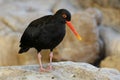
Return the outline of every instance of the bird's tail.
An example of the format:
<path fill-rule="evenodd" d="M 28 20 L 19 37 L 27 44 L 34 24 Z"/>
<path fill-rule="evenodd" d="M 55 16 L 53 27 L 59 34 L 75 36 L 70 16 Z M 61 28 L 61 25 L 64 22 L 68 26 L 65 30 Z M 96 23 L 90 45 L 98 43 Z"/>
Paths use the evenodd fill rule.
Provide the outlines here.
<path fill-rule="evenodd" d="M 24 52 L 28 51 L 29 49 L 30 48 L 21 47 L 21 48 L 18 53 L 21 54 Z"/>

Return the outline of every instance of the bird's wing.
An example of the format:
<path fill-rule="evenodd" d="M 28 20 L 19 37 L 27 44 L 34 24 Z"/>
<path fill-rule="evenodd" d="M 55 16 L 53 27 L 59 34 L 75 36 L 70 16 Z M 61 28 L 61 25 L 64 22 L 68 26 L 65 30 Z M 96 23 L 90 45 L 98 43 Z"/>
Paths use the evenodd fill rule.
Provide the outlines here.
<path fill-rule="evenodd" d="M 24 32 L 21 38 L 21 41 L 20 42 L 24 44 L 25 42 L 25 44 L 28 43 L 28 44 L 31 43 L 31 45 L 33 41 L 34 43 L 34 39 L 35 41 L 38 37 L 42 36 L 40 37 L 44 37 L 40 34 L 46 34 L 47 32 L 44 28 L 45 26 L 49 26 L 49 24 L 46 24 L 49 22 L 45 21 L 51 17 L 51 15 L 47 15 L 49 16 L 45 16 L 41 18 L 35 20 L 31 22 Z"/>

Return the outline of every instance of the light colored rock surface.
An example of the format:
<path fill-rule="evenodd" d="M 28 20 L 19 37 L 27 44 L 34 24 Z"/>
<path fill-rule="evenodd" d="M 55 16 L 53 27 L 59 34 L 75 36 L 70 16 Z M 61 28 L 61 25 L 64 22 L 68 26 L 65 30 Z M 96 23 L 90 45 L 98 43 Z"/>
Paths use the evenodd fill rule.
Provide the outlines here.
<path fill-rule="evenodd" d="M 7 1 L 7 0 L 5 1 L 1 4 L 0 11 L 2 11 L 0 14 L 0 22 L 6 25 L 6 27 L 8 27 L 13 31 L 19 32 L 23 32 L 23 31 L 29 23 L 30 22 L 35 19 L 41 17 L 45 15 L 52 14 L 50 11 L 50 10 L 52 6 L 52 4 L 56 1 L 52 1 L 52 2 L 49 0 L 48 1 L 44 0 L 38 1 L 40 0 L 35 1 L 33 0 L 29 1 L 25 0 L 25 1 L 23 0 L 21 3 L 19 0 L 13 1 L 15 2 L 11 1 Z M 37 5 L 32 5 L 33 3 Z M 45 3 L 48 2 L 48 4 Z M 44 10 L 43 8 L 44 6 Z M 40 7 L 42 8 L 39 8 Z"/>
<path fill-rule="evenodd" d="M 100 30 L 100 34 L 103 39 L 105 43 L 106 51 L 106 56 L 113 55 L 120 55 L 120 48 L 119 50 L 120 44 L 120 33 L 115 30 L 115 29 L 108 27 L 102 27 L 101 25 Z"/>
<path fill-rule="evenodd" d="M 106 26 L 111 27 L 117 31 L 119 31 L 120 34 L 120 14 L 119 16 L 120 12 L 120 9 L 106 8 L 102 8 L 103 17 L 104 17 L 103 21 L 103 25 Z"/>
<path fill-rule="evenodd" d="M 57 63 L 53 63 L 54 69 L 54 70 L 47 72 L 43 72 L 39 73 L 38 70 L 39 69 L 38 65 L 34 65 L 18 66 L 4 67 L 0 67 L 0 80 L 120 80 L 120 72 L 114 69 L 102 68 L 97 68 L 89 64 L 85 63 L 81 63 L 67 62 L 61 62 Z"/>
<path fill-rule="evenodd" d="M 103 15 L 101 11 L 99 9 L 95 8 L 90 8 L 86 9 L 86 14 L 87 12 L 90 13 L 91 16 L 95 19 L 98 26 L 101 25 L 101 24 L 103 20 Z"/>
<path fill-rule="evenodd" d="M 18 42 L 18 38 L 15 37 L 18 37 L 14 34 L 12 34 L 8 36 L 7 35 L 5 36 L 0 36 L 0 66 L 1 64 L 4 65 L 11 65 L 13 63 L 14 64 L 18 64 L 18 60 L 17 57 L 18 59 L 16 52 L 17 54 L 17 48 L 15 46 L 19 45 L 18 44 L 17 40 Z M 11 51 L 11 49 L 12 49 L 12 50 Z"/>
<path fill-rule="evenodd" d="M 119 0 L 83 0 L 85 1 L 81 0 L 78 0 L 79 4 L 82 4 L 79 6 L 85 7 L 98 6 L 98 5 L 102 7 L 107 7 L 116 8 L 120 9 L 120 4 L 119 6 L 120 2 Z"/>
<path fill-rule="evenodd" d="M 80 9 L 81 8 L 76 6 L 79 4 L 76 4 L 78 3 L 73 0 L 68 0 L 70 1 L 66 0 L 59 0 L 59 2 L 58 0 L 54 6 L 53 6 L 52 10 L 54 13 L 59 9 L 64 8 L 70 11 L 71 13 L 72 14 L 73 14 L 79 11 Z"/>
<path fill-rule="evenodd" d="M 119 3 L 120 5 L 120 0 L 83 0 L 85 1 L 81 0 L 77 0 L 80 5 L 79 6 L 83 8 L 88 8 L 93 7 L 97 8 L 102 12 L 103 16 L 103 22 L 102 20 L 103 25 L 107 26 L 112 27 L 118 31 L 120 32 L 120 14 L 119 16 L 120 12 L 120 7 Z"/>
<path fill-rule="evenodd" d="M 98 39 L 99 41 L 99 36 L 97 26 L 96 19 L 92 16 L 91 15 L 91 14 L 86 11 L 82 11 L 84 12 L 80 12 L 72 15 L 72 22 L 76 29 L 78 31 L 82 38 L 82 41 L 77 40 L 77 39 L 74 35 L 70 30 L 71 29 L 67 28 L 67 33 L 65 38 L 62 43 L 61 43 L 57 49 L 58 49 L 59 54 L 56 56 L 55 56 L 56 58 L 54 59 L 61 60 L 67 60 L 78 61 L 82 61 L 92 63 L 98 58 L 99 46 Z"/>
<path fill-rule="evenodd" d="M 114 56 L 109 56 L 105 58 L 105 59 L 101 61 L 100 67 L 104 67 L 115 68 L 119 70 L 120 72 L 120 63 L 119 65 L 120 61 L 120 55 L 112 55 Z"/>
<path fill-rule="evenodd" d="M 15 33 L 9 33 L 9 34 L 1 36 L 0 34 L 0 65 L 5 65 L 3 66 L 12 65 L 18 65 L 22 64 L 20 65 L 24 64 L 28 64 L 29 63 L 30 64 L 37 63 L 37 60 L 36 55 L 37 55 L 35 51 L 36 50 L 30 50 L 28 53 L 30 54 L 24 54 L 20 55 L 18 54 L 19 46 L 19 41 L 18 43 L 20 34 L 18 33 L 19 34 Z"/>
<path fill-rule="evenodd" d="M 114 29 L 109 27 L 100 27 L 100 32 L 101 36 L 103 39 L 105 44 L 106 58 L 105 59 L 101 61 L 100 66 L 101 67 L 106 67 L 115 68 L 119 70 L 120 70 L 120 63 L 119 65 L 120 57 L 120 33 Z"/>

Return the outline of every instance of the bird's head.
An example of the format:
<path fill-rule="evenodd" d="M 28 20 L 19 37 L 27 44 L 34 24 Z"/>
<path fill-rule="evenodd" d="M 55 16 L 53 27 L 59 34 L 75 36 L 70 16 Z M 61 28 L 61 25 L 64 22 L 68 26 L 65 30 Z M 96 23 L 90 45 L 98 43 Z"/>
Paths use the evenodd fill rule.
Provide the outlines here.
<path fill-rule="evenodd" d="M 68 10 L 64 9 L 61 9 L 59 10 L 54 14 L 60 17 L 62 19 L 66 21 L 71 21 L 71 14 Z"/>
<path fill-rule="evenodd" d="M 70 23 L 71 19 L 71 14 L 68 10 L 64 9 L 59 9 L 55 14 L 55 16 L 60 17 L 60 19 L 64 20 L 65 22 L 68 26 L 73 32 L 79 40 L 83 40 L 82 39 L 78 33 L 75 29 L 71 22 Z"/>

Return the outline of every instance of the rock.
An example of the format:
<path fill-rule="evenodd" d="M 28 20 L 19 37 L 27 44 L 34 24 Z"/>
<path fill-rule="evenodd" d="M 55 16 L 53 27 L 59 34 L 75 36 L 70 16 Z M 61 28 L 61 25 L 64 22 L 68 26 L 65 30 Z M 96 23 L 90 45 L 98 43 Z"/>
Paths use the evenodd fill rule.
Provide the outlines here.
<path fill-rule="evenodd" d="M 102 12 L 103 18 L 102 24 L 106 26 L 112 27 L 118 31 L 120 32 L 120 14 L 119 16 L 120 12 L 120 7 L 119 3 L 120 5 L 120 0 L 83 0 L 85 1 L 81 0 L 77 0 L 80 7 L 84 8 L 83 9 L 89 8 L 93 7 L 91 8 L 96 8 L 100 10 Z M 95 11 L 91 12 L 94 13 L 94 12 Z"/>
<path fill-rule="evenodd" d="M 97 0 L 83 0 L 85 1 L 81 0 L 77 0 L 81 7 L 89 7 L 93 6 L 91 7 L 96 6 L 105 7 L 116 8 L 120 9 L 120 4 L 119 6 L 120 2 L 119 0 L 99 0 L 101 1 Z"/>
<path fill-rule="evenodd" d="M 120 72 L 114 69 L 104 68 L 97 68 L 91 65 L 86 63 L 82 63 L 68 62 L 59 62 L 57 63 L 53 63 L 54 69 L 54 70 L 47 72 L 40 72 L 39 74 L 39 67 L 38 65 L 34 65 L 18 66 L 2 67 L 0 67 L 0 79 L 3 80 L 40 80 L 38 79 L 43 80 L 120 80 Z M 45 64 L 44 66 L 46 66 Z"/>
<path fill-rule="evenodd" d="M 102 26 L 100 28 L 100 34 L 105 44 L 105 50 L 106 54 L 105 52 L 106 58 L 103 60 L 102 61 L 100 64 L 101 67 L 106 67 L 115 68 L 119 70 L 120 70 L 120 64 L 119 63 L 120 59 L 119 61 L 120 53 L 119 47 L 120 45 L 120 33 L 114 29 L 110 27 L 106 27 Z"/>
<path fill-rule="evenodd" d="M 66 0 L 59 0 L 59 2 L 58 0 L 54 6 L 53 6 L 52 10 L 54 13 L 59 9 L 65 8 L 66 9 L 70 11 L 71 13 L 72 14 L 78 12 L 78 10 L 81 8 L 77 7 L 75 6 L 77 6 L 74 0 L 68 0 L 70 1 Z"/>
<path fill-rule="evenodd" d="M 92 63 L 99 57 L 99 42 L 98 44 L 99 39 L 99 35 L 97 27 L 96 19 L 89 13 L 86 11 L 82 11 L 84 12 L 80 12 L 72 15 L 72 22 L 76 29 L 82 37 L 82 41 L 78 41 L 72 32 L 67 28 L 67 32 L 65 37 L 63 41 L 59 46 L 57 49 L 57 51 L 59 52 L 56 56 L 56 53 L 54 59 L 58 61 L 61 60 L 67 60 L 78 61 L 82 61 Z"/>
<path fill-rule="evenodd" d="M 0 45 L 1 43 L 0 48 L 0 52 L 1 50 L 0 55 L 1 55 L 0 58 L 0 65 L 7 65 L 16 64 L 17 66 L 18 62 L 18 58 L 17 60 L 18 57 L 16 56 L 17 54 L 16 53 L 17 51 L 15 46 L 17 46 L 17 44 L 16 44 L 18 40 L 18 38 L 16 38 L 16 35 L 12 34 L 8 36 L 7 35 L 5 36 L 0 36 Z M 12 50 L 11 51 L 11 49 L 12 49 Z"/>
<path fill-rule="evenodd" d="M 37 59 L 35 55 L 37 55 L 35 51 L 36 50 L 31 50 L 27 53 L 33 53 L 31 54 L 23 54 L 19 55 L 18 53 L 19 47 L 19 38 L 20 34 L 14 33 L 9 33 L 9 35 L 7 34 L 8 35 L 3 35 L 1 36 L 0 34 L 0 45 L 1 43 L 0 48 L 0 52 L 1 50 L 0 55 L 1 55 L 0 58 L 0 65 L 5 66 L 10 65 L 8 66 L 13 65 L 19 65 L 28 64 L 32 64 L 37 63 Z"/>
<path fill-rule="evenodd" d="M 95 3 L 96 3 L 101 6 L 103 7 L 107 7 L 118 8 L 120 9 L 120 4 L 119 6 L 120 2 L 119 0 L 103 0 L 97 1 L 99 0 L 93 0 L 94 2 Z"/>
<path fill-rule="evenodd" d="M 4 12 L 8 12 L 17 11 L 15 10 L 20 11 L 18 10 L 23 11 L 23 13 L 27 12 L 31 12 L 29 13 L 34 12 L 39 12 L 46 11 L 50 11 L 50 10 L 56 2 L 56 0 L 51 0 L 53 1 L 49 0 L 35 0 L 37 1 L 31 0 L 21 0 L 23 1 L 15 0 L 9 0 L 11 1 L 7 0 L 2 0 L 1 2 L 1 6 L 0 10 L 4 9 Z M 34 2 L 35 5 L 33 5 Z"/>
<path fill-rule="evenodd" d="M 119 49 L 120 43 L 119 45 L 120 41 L 120 33 L 114 29 L 113 28 L 101 26 L 100 29 L 100 34 L 105 44 L 106 50 L 105 48 L 106 54 L 106 56 L 116 55 L 120 55 L 120 50 Z"/>
<path fill-rule="evenodd" d="M 120 59 L 120 55 L 112 55 L 114 56 L 109 56 L 107 57 L 103 60 L 102 61 L 100 64 L 100 67 L 106 67 L 118 69 L 120 72 L 120 64 L 119 63 Z"/>
<path fill-rule="evenodd" d="M 87 12 L 91 14 L 92 17 L 93 15 L 93 19 L 94 17 L 96 21 L 98 26 L 101 24 L 102 24 L 103 17 L 102 13 L 99 9 L 95 8 L 90 8 L 86 9 Z"/>
<path fill-rule="evenodd" d="M 102 10 L 103 16 L 104 20 L 103 18 L 103 23 L 102 23 L 104 26 L 111 27 L 117 31 L 119 31 L 120 33 L 120 14 L 119 16 L 120 12 L 120 9 L 115 9 L 109 8 L 111 9 L 105 8 L 100 9 Z"/>

